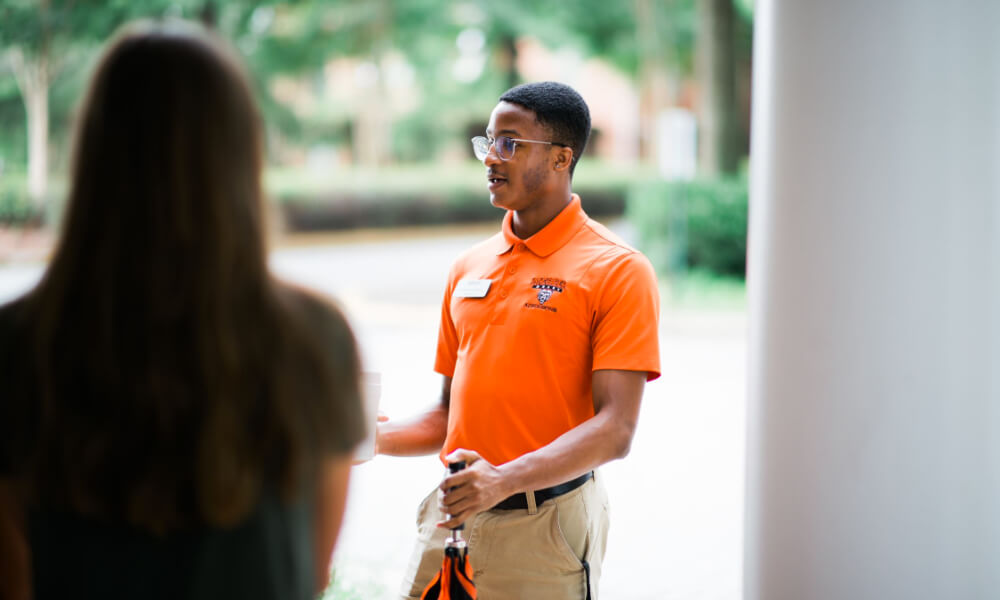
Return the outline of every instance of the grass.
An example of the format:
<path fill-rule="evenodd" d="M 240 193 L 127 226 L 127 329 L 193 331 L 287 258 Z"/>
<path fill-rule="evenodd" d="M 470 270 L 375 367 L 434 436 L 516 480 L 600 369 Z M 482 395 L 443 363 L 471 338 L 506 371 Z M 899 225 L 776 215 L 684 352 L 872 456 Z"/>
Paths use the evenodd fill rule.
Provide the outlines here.
<path fill-rule="evenodd" d="M 389 596 L 388 591 L 381 583 L 369 580 L 362 580 L 354 574 L 347 572 L 341 567 L 335 566 L 331 573 L 331 582 L 321 596 L 321 600 L 371 600 Z"/>

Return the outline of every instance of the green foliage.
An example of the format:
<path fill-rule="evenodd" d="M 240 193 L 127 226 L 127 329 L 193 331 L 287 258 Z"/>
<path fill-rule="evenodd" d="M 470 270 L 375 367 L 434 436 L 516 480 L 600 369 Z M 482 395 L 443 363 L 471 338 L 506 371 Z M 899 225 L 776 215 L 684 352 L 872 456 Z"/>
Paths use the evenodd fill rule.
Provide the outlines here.
<path fill-rule="evenodd" d="M 3 169 L 9 169 L 15 165 L 25 165 L 27 152 L 26 141 L 25 111 L 23 103 L 13 77 L 5 76 L 0 70 L 0 160 L 3 164 Z"/>
<path fill-rule="evenodd" d="M 685 182 L 648 182 L 634 186 L 630 191 L 626 205 L 626 214 L 638 229 L 643 249 L 659 272 L 682 273 L 691 268 L 701 268 L 721 275 L 744 276 L 746 257 L 748 194 L 746 179 L 700 180 Z"/>
<path fill-rule="evenodd" d="M 754 0 L 734 0 L 734 5 L 737 11 L 737 14 L 744 20 L 752 22 L 754 11 Z"/>
<path fill-rule="evenodd" d="M 36 221 L 39 216 L 35 214 L 27 192 L 24 174 L 12 174 L 6 173 L 0 177 L 0 226 L 13 225 L 21 225 Z"/>
<path fill-rule="evenodd" d="M 48 54 L 57 71 L 65 71 L 64 59 L 73 58 L 75 52 L 92 50 L 107 39 L 119 26 L 131 20 L 143 17 L 150 18 L 168 16 L 193 16 L 206 5 L 205 0 L 50 0 L 44 4 L 34 0 L 4 0 L 0 5 L 0 36 L 4 49 L 17 47 L 29 55 Z M 241 4 L 237 1 L 228 4 Z"/>
<path fill-rule="evenodd" d="M 406 183 L 394 184 L 392 174 L 345 176 L 337 183 L 309 187 L 315 177 L 300 170 L 295 176 L 300 181 L 273 192 L 280 204 L 307 216 L 311 224 L 323 209 L 328 213 L 327 225 L 389 224 L 421 221 L 493 219 L 495 210 L 487 204 L 478 175 L 472 184 L 463 183 L 457 169 L 426 164 L 467 151 L 467 137 L 481 132 L 499 94 L 522 79 L 516 68 L 517 40 L 531 36 L 550 48 L 604 58 L 641 82 L 651 70 L 666 69 L 681 80 L 692 74 L 696 19 L 695 0 L 565 0 L 561 2 L 460 0 L 51 0 L 0 0 L 0 159 L 6 172 L 24 171 L 27 160 L 26 117 L 20 94 L 6 57 L 14 49 L 30 60 L 46 54 L 53 61 L 49 93 L 51 170 L 57 180 L 66 174 L 72 115 L 102 44 L 124 23 L 139 18 L 175 17 L 208 22 L 234 43 L 246 61 L 267 128 L 270 163 L 297 163 L 327 151 L 374 164 L 415 163 Z M 391 105 L 384 77 L 374 91 L 386 103 L 358 104 L 357 98 L 320 85 L 326 67 L 340 57 L 385 68 L 385 60 L 403 56 L 412 72 L 412 85 L 404 107 Z M 592 214 L 615 214 L 621 212 L 634 169 L 621 178 L 613 170 L 581 168 L 574 185 Z M 458 79 L 453 68 L 462 53 L 457 44 L 462 34 L 482 34 L 482 72 Z M 277 81 L 290 78 L 298 83 L 310 109 L 283 103 L 276 95 Z M 736 33 L 749 41 L 752 0 L 735 0 L 744 26 Z M 21 214 L 14 186 L 6 186 L 5 214 Z M 711 251 L 691 250 L 683 258 L 694 260 Z M 375 140 L 379 153 L 365 153 Z M 433 174 L 427 182 L 421 173 Z"/>
<path fill-rule="evenodd" d="M 661 295 L 671 308 L 677 310 L 744 310 L 746 306 L 746 284 L 744 278 L 731 275 L 721 275 L 702 269 L 691 269 L 679 277 L 675 276 L 668 280 Z"/>
<path fill-rule="evenodd" d="M 343 569 L 338 566 L 331 571 L 331 580 L 328 586 L 321 596 L 321 600 L 370 600 L 374 598 L 382 598 L 386 596 L 387 591 L 384 586 L 377 582 L 369 580 L 363 581 L 358 581 L 359 577 L 345 573 Z"/>
<path fill-rule="evenodd" d="M 122 24 L 137 18 L 177 17 L 211 22 L 242 51 L 255 80 L 255 89 L 271 132 L 294 144 L 339 143 L 357 115 L 325 97 L 322 117 L 296 114 L 272 96 L 271 83 L 277 75 L 316 76 L 333 57 L 357 57 L 376 62 L 391 52 L 402 53 L 414 71 L 419 105 L 401 120 L 401 132 L 393 132 L 393 157 L 398 160 L 428 159 L 419 150 L 427 146 L 425 131 L 435 131 L 438 140 L 462 139 L 467 127 L 485 119 L 500 93 L 520 79 L 512 63 L 516 38 L 530 35 L 552 48 L 574 48 L 586 55 L 600 55 L 634 75 L 650 53 L 668 53 L 664 60 L 680 73 L 689 73 L 694 26 L 694 0 L 649 0 L 664 43 L 652 48 L 639 47 L 636 35 L 635 3 L 598 0 L 568 0 L 556 3 L 516 0 L 506 2 L 429 0 L 50 0 L 44 5 L 34 0 L 1 0 L 0 5 L 0 55 L 15 47 L 28 58 L 46 53 L 53 61 L 52 117 L 53 157 L 63 156 L 70 116 L 100 45 Z M 23 109 L 11 101 L 19 96 L 11 74 L 0 63 L 0 155 L 9 163 L 25 164 Z M 486 66 L 474 81 L 457 81 L 452 75 L 452 64 L 459 54 L 455 41 L 464 30 L 478 30 L 484 34 Z M 438 141 L 428 146 L 440 150 Z"/>
<path fill-rule="evenodd" d="M 204 4 L 204 0 L 53 0 L 43 3 L 33 0 L 1 0 L 0 5 L 0 156 L 6 168 L 23 168 L 27 161 L 26 117 L 22 96 L 14 76 L 15 59 L 31 65 L 45 65 L 45 77 L 48 83 L 49 105 L 50 156 L 57 159 L 55 165 L 57 171 L 66 166 L 57 161 L 65 158 L 72 111 L 81 95 L 95 57 L 101 45 L 123 24 L 138 18 L 153 18 L 167 16 L 193 16 Z"/>

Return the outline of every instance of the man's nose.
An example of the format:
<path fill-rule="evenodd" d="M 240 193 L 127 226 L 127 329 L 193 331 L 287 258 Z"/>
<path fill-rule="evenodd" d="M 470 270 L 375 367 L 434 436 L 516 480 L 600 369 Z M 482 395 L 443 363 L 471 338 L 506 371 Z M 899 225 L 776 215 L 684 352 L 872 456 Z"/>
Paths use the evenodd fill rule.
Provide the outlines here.
<path fill-rule="evenodd" d="M 483 160 L 484 165 L 489 166 L 498 164 L 503 162 L 499 157 L 496 148 L 496 141 L 490 143 L 487 149 L 487 152 Z"/>

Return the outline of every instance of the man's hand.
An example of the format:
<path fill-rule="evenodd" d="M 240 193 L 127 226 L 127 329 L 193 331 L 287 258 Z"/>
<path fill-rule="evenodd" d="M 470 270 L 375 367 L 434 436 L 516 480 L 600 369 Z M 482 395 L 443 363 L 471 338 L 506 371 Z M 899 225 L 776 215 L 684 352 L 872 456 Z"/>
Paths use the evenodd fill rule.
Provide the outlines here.
<path fill-rule="evenodd" d="M 380 454 L 379 440 L 380 434 L 379 425 L 390 420 L 387 416 L 380 412 L 377 414 L 377 420 L 373 435 L 374 435 L 374 448 L 372 456 L 360 459 L 353 459 L 350 466 L 358 466 L 369 462 L 374 459 L 374 457 Z"/>
<path fill-rule="evenodd" d="M 466 469 L 445 477 L 440 484 L 439 509 L 451 518 L 437 523 L 437 527 L 455 528 L 481 512 L 488 510 L 512 493 L 507 490 L 503 476 L 499 469 L 482 458 L 474 450 L 456 449 L 445 458 L 448 463 L 463 461 L 467 464 Z"/>
<path fill-rule="evenodd" d="M 380 435 L 380 424 L 384 423 L 389 421 L 389 417 L 380 411 L 379 411 L 377 415 L 377 420 L 375 428 L 374 436 L 375 436 L 373 456 L 378 456 L 380 453 L 380 447 L 379 443 Z"/>
<path fill-rule="evenodd" d="M 391 419 L 380 413 L 376 424 L 375 443 L 375 454 L 398 456 L 419 456 L 439 453 L 446 438 L 450 395 L 451 377 L 443 377 L 441 400 L 438 403 L 411 417 L 399 419 L 395 418 Z"/>

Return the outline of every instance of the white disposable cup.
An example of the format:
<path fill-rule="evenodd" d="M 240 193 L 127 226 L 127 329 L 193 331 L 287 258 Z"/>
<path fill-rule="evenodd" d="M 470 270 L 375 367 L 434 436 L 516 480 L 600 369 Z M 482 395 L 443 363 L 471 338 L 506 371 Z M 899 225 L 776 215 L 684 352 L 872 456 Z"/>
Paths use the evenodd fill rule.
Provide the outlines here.
<path fill-rule="evenodd" d="M 361 378 L 361 388 L 366 430 L 366 436 L 355 449 L 354 461 L 366 461 L 374 458 L 375 438 L 375 429 L 381 392 L 381 378 L 379 372 L 363 372 Z"/>

